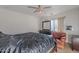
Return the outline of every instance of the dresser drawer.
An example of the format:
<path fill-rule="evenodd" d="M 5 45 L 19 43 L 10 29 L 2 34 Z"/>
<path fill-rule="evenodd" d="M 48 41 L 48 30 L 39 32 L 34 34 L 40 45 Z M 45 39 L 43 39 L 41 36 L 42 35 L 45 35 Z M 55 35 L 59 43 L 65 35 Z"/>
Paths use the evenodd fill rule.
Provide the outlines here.
<path fill-rule="evenodd" d="M 72 49 L 74 49 L 78 51 L 79 51 L 79 38 L 73 38 L 72 41 Z"/>

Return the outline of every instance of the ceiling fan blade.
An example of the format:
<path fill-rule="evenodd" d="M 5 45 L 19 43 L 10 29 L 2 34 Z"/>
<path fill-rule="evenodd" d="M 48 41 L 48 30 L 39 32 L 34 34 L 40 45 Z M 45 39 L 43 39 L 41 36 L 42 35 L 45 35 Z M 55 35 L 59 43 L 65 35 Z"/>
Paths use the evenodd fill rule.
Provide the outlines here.
<path fill-rule="evenodd" d="M 35 10 L 34 13 L 38 13 L 40 14 L 44 11 L 42 10 Z"/>
<path fill-rule="evenodd" d="M 47 6 L 49 7 L 43 7 L 43 9 L 51 8 L 51 6 Z"/>
<path fill-rule="evenodd" d="M 32 8 L 37 9 L 37 7 L 29 6 L 28 7 L 28 8 Z"/>
<path fill-rule="evenodd" d="M 34 12 L 35 13 L 39 11 L 36 10 L 32 12 Z"/>

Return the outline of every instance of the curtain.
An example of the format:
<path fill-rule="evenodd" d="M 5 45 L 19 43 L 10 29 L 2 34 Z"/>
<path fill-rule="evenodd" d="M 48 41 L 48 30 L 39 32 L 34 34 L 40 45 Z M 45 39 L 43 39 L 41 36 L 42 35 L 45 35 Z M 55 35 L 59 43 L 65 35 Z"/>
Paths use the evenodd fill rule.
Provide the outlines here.
<path fill-rule="evenodd" d="M 66 17 L 63 16 L 61 17 L 56 18 L 58 19 L 58 32 L 64 32 L 64 18 Z"/>

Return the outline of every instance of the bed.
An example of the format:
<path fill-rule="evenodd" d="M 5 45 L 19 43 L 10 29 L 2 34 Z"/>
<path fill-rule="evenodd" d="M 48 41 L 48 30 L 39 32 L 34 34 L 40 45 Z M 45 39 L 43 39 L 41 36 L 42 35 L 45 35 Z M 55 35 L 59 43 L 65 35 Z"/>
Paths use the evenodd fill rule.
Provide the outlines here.
<path fill-rule="evenodd" d="M 45 34 L 37 33 L 30 32 L 26 33 L 17 34 L 13 35 L 5 34 L 1 32 L 0 33 L 0 53 L 47 53 L 54 49 L 56 45 L 55 46 L 55 42 L 53 38 Z"/>

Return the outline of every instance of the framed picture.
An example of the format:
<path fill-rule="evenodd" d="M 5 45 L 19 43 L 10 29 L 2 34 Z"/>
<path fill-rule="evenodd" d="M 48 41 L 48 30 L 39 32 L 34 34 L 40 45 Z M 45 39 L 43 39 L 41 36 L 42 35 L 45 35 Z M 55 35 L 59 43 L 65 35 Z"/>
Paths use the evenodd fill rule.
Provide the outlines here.
<path fill-rule="evenodd" d="M 66 26 L 66 30 L 72 30 L 72 26 Z"/>

